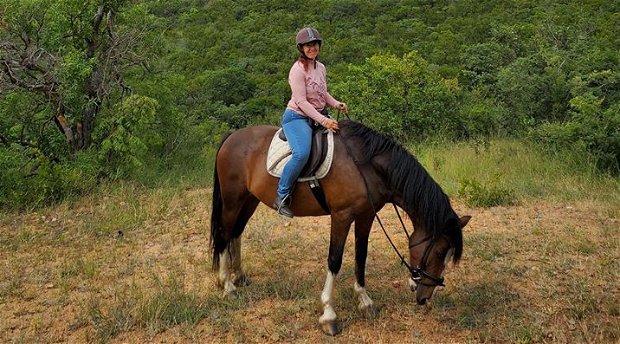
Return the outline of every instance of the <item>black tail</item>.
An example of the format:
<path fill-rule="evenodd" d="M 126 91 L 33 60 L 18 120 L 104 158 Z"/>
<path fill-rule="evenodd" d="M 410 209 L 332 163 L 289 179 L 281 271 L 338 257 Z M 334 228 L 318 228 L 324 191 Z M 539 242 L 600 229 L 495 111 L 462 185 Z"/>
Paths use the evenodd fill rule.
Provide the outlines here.
<path fill-rule="evenodd" d="M 214 271 L 218 271 L 220 261 L 219 256 L 221 252 L 223 252 L 227 244 L 223 241 L 222 225 L 221 221 L 222 217 L 223 202 L 220 187 L 219 179 L 217 171 L 217 158 L 219 154 L 219 151 L 229 134 L 223 138 L 216 154 L 214 167 L 213 186 L 211 221 L 210 246 L 212 251 L 212 268 Z"/>

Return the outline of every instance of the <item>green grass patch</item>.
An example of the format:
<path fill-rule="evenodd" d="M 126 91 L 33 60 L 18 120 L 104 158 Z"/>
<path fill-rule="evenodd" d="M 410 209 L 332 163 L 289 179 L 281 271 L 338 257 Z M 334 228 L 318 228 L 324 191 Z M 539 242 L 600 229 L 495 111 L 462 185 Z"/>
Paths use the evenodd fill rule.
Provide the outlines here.
<path fill-rule="evenodd" d="M 502 205 L 511 205 L 516 203 L 516 198 L 513 191 L 507 188 L 501 186 L 495 185 L 486 186 L 473 179 L 463 179 L 457 193 L 465 201 L 468 206 L 477 207 L 490 207 Z"/>
<path fill-rule="evenodd" d="M 91 300 L 86 307 L 86 315 L 93 327 L 92 340 L 105 343 L 122 332 L 137 328 L 145 329 L 149 335 L 153 336 L 167 329 L 180 325 L 193 327 L 201 320 L 208 317 L 220 318 L 231 306 L 236 309 L 235 302 L 224 302 L 218 296 L 206 297 L 192 291 L 185 290 L 183 277 L 173 273 L 165 281 L 156 277 L 154 290 L 147 292 L 141 287 L 133 286 L 114 293 L 114 298 L 111 304 L 105 305 L 95 299 Z"/>
<path fill-rule="evenodd" d="M 77 258 L 73 258 L 69 260 L 65 260 L 61 269 L 60 274 L 60 278 L 68 278 L 72 277 L 81 276 L 88 278 L 92 278 L 96 276 L 99 272 L 96 262 L 90 259 Z"/>
<path fill-rule="evenodd" d="M 94 333 L 87 335 L 88 341 L 103 343 L 107 342 L 119 334 L 123 331 L 128 330 L 135 325 L 135 318 L 132 313 L 135 308 L 135 300 L 124 295 L 120 295 L 115 297 L 113 304 L 106 309 L 97 299 L 91 299 L 86 307 L 86 315 L 93 327 Z"/>
<path fill-rule="evenodd" d="M 142 297 L 138 309 L 138 323 L 148 329 L 149 333 L 158 333 L 167 328 L 182 324 L 193 326 L 209 314 L 211 308 L 208 299 L 203 298 L 196 293 L 191 291 L 186 291 L 183 285 L 183 280 L 173 273 L 166 281 L 157 280 L 157 286 L 155 292 L 151 295 Z"/>
<path fill-rule="evenodd" d="M 145 206 L 143 198 L 141 197 L 144 193 L 142 188 L 134 183 L 126 182 L 113 182 L 102 186 L 99 192 L 102 198 L 98 203 L 93 204 L 91 211 L 85 219 L 85 230 L 98 236 L 109 236 L 119 231 L 125 231 L 136 227 L 142 224 L 147 218 L 149 213 Z"/>
<path fill-rule="evenodd" d="M 610 209 L 617 209 L 620 204 L 620 185 L 618 177 L 602 174 L 575 152 L 567 151 L 560 151 L 552 153 L 543 150 L 528 142 L 506 139 L 490 140 L 485 146 L 474 142 L 452 143 L 443 142 L 425 143 L 415 146 L 411 150 L 434 178 L 448 194 L 458 195 L 473 206 L 488 206 L 502 204 L 511 204 L 522 200 L 548 198 L 554 198 L 568 201 L 594 199 L 603 200 L 610 203 Z"/>
<path fill-rule="evenodd" d="M 466 245 L 471 251 L 471 255 L 486 261 L 492 262 L 505 255 L 514 246 L 509 242 L 505 236 L 499 236 L 496 234 L 477 234 L 466 237 Z"/>

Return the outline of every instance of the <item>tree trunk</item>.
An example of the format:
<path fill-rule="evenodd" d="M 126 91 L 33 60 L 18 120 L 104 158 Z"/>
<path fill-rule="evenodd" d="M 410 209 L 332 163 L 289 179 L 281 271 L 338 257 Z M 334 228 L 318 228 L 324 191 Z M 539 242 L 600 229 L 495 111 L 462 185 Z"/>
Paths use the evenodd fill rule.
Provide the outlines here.
<path fill-rule="evenodd" d="M 75 141 L 73 132 L 66 118 L 62 112 L 57 112 L 54 117 L 54 122 L 65 137 L 68 144 L 71 149 L 75 149 Z"/>

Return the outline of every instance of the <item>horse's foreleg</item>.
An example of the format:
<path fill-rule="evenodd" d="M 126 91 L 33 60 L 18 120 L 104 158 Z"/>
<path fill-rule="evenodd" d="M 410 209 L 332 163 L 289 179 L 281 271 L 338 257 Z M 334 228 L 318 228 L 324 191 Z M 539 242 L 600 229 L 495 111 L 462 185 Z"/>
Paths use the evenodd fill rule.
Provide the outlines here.
<path fill-rule="evenodd" d="M 321 300 L 323 308 L 323 313 L 319 319 L 319 323 L 326 334 L 335 335 L 339 333 L 340 329 L 336 321 L 337 317 L 332 305 L 333 297 L 333 292 L 337 275 L 330 271 L 328 271 L 323 290 L 321 294 Z"/>
<path fill-rule="evenodd" d="M 355 265 L 356 281 L 354 284 L 354 290 L 358 296 L 359 302 L 358 309 L 370 318 L 375 318 L 378 314 L 377 308 L 375 307 L 373 302 L 368 295 L 365 288 L 365 271 L 367 255 L 369 234 L 372 225 L 373 217 L 372 216 L 362 219 L 357 219 L 355 222 Z"/>
<path fill-rule="evenodd" d="M 342 264 L 342 260 L 343 252 L 347 236 L 351 221 L 338 221 L 335 215 L 332 215 L 332 219 L 329 251 L 328 260 L 328 271 L 324 287 L 321 296 L 321 300 L 323 307 L 323 313 L 319 319 L 319 323 L 326 334 L 335 335 L 339 333 L 340 329 L 337 322 L 337 317 L 332 304 L 333 300 L 333 292 L 335 285 L 335 281 Z"/>

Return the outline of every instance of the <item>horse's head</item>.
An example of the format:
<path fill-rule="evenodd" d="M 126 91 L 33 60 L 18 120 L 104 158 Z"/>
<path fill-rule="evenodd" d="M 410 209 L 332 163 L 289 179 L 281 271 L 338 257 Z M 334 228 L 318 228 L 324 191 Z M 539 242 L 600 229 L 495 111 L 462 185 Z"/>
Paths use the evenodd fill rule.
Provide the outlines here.
<path fill-rule="evenodd" d="M 432 233 L 426 234 L 422 231 L 416 231 L 411 236 L 409 240 L 410 265 L 411 275 L 409 282 L 411 290 L 416 292 L 416 300 L 419 305 L 424 305 L 432 296 L 434 291 L 437 286 L 444 286 L 444 280 L 442 275 L 451 258 L 455 264 L 460 259 L 462 251 L 462 230 L 471 218 L 470 216 L 464 216 L 448 220 L 440 234 Z"/>

